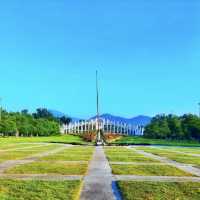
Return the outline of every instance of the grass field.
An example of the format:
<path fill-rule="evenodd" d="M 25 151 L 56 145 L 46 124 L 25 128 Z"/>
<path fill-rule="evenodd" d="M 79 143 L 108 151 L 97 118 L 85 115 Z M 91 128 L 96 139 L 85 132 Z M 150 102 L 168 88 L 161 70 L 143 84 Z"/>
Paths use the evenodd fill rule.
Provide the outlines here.
<path fill-rule="evenodd" d="M 79 194 L 80 187 L 81 183 L 80 181 L 32 181 L 7 180 L 1 179 L 0 182 L 0 199 L 3 200 L 56 200 L 76 200 Z"/>
<path fill-rule="evenodd" d="M 118 175 L 130 175 L 149 176 L 192 176 L 192 174 L 187 173 L 172 166 L 166 165 L 128 165 L 123 165 L 113 164 L 111 165 L 112 171 L 112 173 Z"/>
<path fill-rule="evenodd" d="M 27 138 L 18 140 L 14 138 L 3 138 L 4 143 L 0 143 L 0 162 L 11 160 L 25 159 L 33 155 L 36 160 L 30 163 L 17 165 L 13 167 L 12 165 L 3 171 L 5 177 L 7 175 L 10 177 L 17 175 L 30 175 L 30 177 L 35 174 L 44 175 L 48 177 L 48 175 L 59 175 L 59 177 L 63 175 L 85 175 L 87 171 L 88 167 L 88 162 L 91 158 L 93 154 L 94 147 L 90 146 L 68 146 L 63 150 L 56 153 L 51 153 L 47 156 L 41 157 L 41 153 L 50 151 L 65 146 L 62 144 L 58 144 L 49 142 L 45 143 L 43 139 L 39 141 L 32 140 L 28 144 Z M 0 179 L 0 200 L 62 200 L 66 199 L 71 200 L 77 200 L 80 192 L 81 186 L 81 181 L 38 181 L 34 180 L 30 181 L 18 180 L 14 179 L 12 180 Z M 78 161 L 76 162 L 69 162 L 71 161 Z"/>
<path fill-rule="evenodd" d="M 169 148 L 165 149 L 155 148 L 143 147 L 139 147 L 135 149 L 140 149 L 146 151 L 144 152 L 152 153 L 159 156 L 165 157 L 172 160 L 182 163 L 188 164 L 192 164 L 200 168 L 200 157 L 188 155 L 187 154 L 183 154 L 183 153 L 180 148 L 179 152 L 180 150 L 180 153 L 171 151 L 170 150 Z M 185 147 L 185 151 L 187 151 L 188 147 L 187 150 Z M 178 152 L 178 149 L 177 150 Z"/>
<path fill-rule="evenodd" d="M 27 143 L 25 142 L 31 143 L 35 143 L 40 142 L 38 143 L 44 142 L 53 143 L 57 143 L 74 144 L 81 145 L 90 144 L 87 142 L 83 141 L 83 139 L 81 137 L 72 135 L 62 135 L 64 136 L 59 136 L 41 137 L 17 137 L 19 138 L 13 137 L 0 137 L 0 147 L 12 143 Z"/>
<path fill-rule="evenodd" d="M 4 151 L 0 151 L 0 162 L 6 161 L 9 160 L 14 160 L 23 159 L 27 157 L 32 156 L 38 153 L 44 152 L 50 150 L 52 150 L 59 146 L 60 145 L 52 144 L 48 145 L 40 146 L 33 145 L 33 146 L 30 144 L 29 148 L 18 150 Z"/>
<path fill-rule="evenodd" d="M 35 156 L 40 153 L 56 149 L 60 147 L 64 147 L 63 143 L 87 144 L 79 137 L 69 135 L 65 136 L 61 136 L 37 138 L 0 138 L 0 162 L 27 158 L 34 155 L 35 161 L 33 163 L 17 165 L 13 167 L 8 167 L 4 172 L 4 176 L 8 175 L 10 177 L 15 174 L 26 175 L 40 174 L 41 175 L 62 175 L 85 175 L 87 171 L 89 162 L 91 160 L 94 150 L 94 146 L 72 146 L 68 145 L 65 149 L 56 153 L 49 154 L 48 156 L 39 157 Z M 113 174 L 120 175 L 156 176 L 191 176 L 193 175 L 179 169 L 163 163 L 162 162 L 151 158 L 136 151 L 138 149 L 184 163 L 189 164 L 193 164 L 200 168 L 200 158 L 188 154 L 199 154 L 200 148 L 196 147 L 157 146 L 152 147 L 148 146 L 140 146 L 130 148 L 117 146 L 118 147 L 103 147 L 110 164 Z M 22 181 L 0 179 L 0 200 L 51 200 L 76 199 L 80 190 L 81 181 Z M 180 200 L 195 200 L 200 199 L 200 183 L 177 183 L 149 182 L 119 181 L 118 185 L 122 194 L 124 199 L 139 200 L 163 200 L 167 199 Z M 115 164 L 110 162 L 121 162 Z M 71 161 L 78 161 L 76 162 L 69 162 Z M 128 162 L 135 162 L 133 163 L 126 163 Z"/>
<path fill-rule="evenodd" d="M 47 162 L 43 161 L 45 162 L 35 162 L 27 164 L 21 165 L 16 166 L 5 171 L 5 173 L 12 174 L 50 174 L 69 175 L 84 175 L 87 171 L 87 164 L 68 163 L 62 162 L 56 162 L 52 161 Z"/>
<path fill-rule="evenodd" d="M 136 136 L 124 136 L 117 140 L 116 140 L 110 144 L 117 145 L 150 145 L 161 145 L 178 146 L 196 146 L 200 147 L 200 142 L 196 141 L 184 140 L 172 140 L 150 139 L 142 137 Z"/>
<path fill-rule="evenodd" d="M 64 161 L 89 161 L 91 159 L 94 149 L 94 147 L 72 147 L 74 148 L 69 148 L 58 153 L 48 156 L 41 158 L 41 160 L 47 160 Z"/>
<path fill-rule="evenodd" d="M 105 153 L 107 157 L 110 162 L 118 162 L 116 161 L 125 162 L 159 162 L 159 161 L 149 158 L 135 152 L 133 151 L 135 150 L 124 148 L 126 147 L 107 147 L 109 148 L 104 148 L 105 152 Z"/>
<path fill-rule="evenodd" d="M 152 182 L 145 182 L 123 181 L 119 181 L 118 183 L 118 187 L 119 187 L 122 194 L 124 200 L 199 200 L 200 198 L 200 183 L 190 183 L 192 182 L 186 183 L 172 183 Z"/>
<path fill-rule="evenodd" d="M 163 149 L 171 151 L 176 151 L 182 153 L 196 154 L 200 154 L 200 147 L 186 147 L 188 148 L 184 147 L 160 147 L 160 149 Z"/>

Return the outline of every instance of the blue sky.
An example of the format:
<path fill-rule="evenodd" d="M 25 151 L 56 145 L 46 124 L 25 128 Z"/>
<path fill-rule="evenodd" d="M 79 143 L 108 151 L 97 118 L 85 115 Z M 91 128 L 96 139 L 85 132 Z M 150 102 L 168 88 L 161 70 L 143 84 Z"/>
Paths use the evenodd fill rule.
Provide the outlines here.
<path fill-rule="evenodd" d="M 197 113 L 197 104 L 200 100 L 199 90 L 200 84 L 200 2 L 196 0 L 166 0 L 162 1 L 156 0 L 129 0 L 125 1 L 111 0 L 92 1 L 42 0 L 29 1 L 21 0 L 7 0 L 0 4 L 0 95 L 3 99 L 2 105 L 9 110 L 20 110 L 27 107 L 31 112 L 38 107 L 45 107 L 62 111 L 70 115 L 78 117 L 87 117 L 95 114 L 95 70 L 99 69 L 101 91 L 100 108 L 101 113 L 110 113 L 130 117 L 140 114 L 152 115 L 159 113 L 170 113 L 179 114 L 191 112 Z"/>

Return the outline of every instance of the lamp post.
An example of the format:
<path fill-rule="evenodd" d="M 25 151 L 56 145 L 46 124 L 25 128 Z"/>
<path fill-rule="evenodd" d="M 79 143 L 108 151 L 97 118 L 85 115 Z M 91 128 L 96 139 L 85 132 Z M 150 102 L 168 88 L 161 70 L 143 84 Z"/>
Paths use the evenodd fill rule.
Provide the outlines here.
<path fill-rule="evenodd" d="M 199 111 L 199 119 L 200 117 L 200 102 L 198 103 Z"/>

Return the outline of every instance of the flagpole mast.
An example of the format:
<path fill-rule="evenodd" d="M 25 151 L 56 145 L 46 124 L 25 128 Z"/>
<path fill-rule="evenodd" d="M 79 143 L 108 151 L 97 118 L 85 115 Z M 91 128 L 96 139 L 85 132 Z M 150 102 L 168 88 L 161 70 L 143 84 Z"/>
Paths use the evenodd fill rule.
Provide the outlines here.
<path fill-rule="evenodd" d="M 97 108 L 96 106 L 97 112 L 97 120 L 96 118 L 97 122 L 97 134 L 96 145 L 102 145 L 101 135 L 100 130 L 100 126 L 99 122 L 100 124 L 99 117 L 100 117 L 99 112 L 99 92 L 98 77 L 98 72 L 96 69 L 96 104 Z"/>
<path fill-rule="evenodd" d="M 96 99 L 97 103 L 96 101 L 97 105 L 97 120 L 99 120 L 99 94 L 98 81 L 98 72 L 96 69 Z"/>

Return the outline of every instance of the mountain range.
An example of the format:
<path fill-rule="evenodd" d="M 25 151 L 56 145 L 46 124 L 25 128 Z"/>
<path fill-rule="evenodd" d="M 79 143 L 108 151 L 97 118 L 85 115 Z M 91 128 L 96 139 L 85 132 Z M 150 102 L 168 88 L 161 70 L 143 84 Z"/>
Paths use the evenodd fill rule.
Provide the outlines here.
<path fill-rule="evenodd" d="M 141 125 L 145 126 L 149 124 L 151 120 L 151 117 L 142 115 L 139 115 L 135 117 L 131 118 L 126 118 L 118 116 L 112 115 L 107 113 L 105 114 L 100 115 L 100 117 L 106 120 L 114 121 L 118 122 L 123 123 L 134 125 Z M 69 116 L 59 111 L 53 110 L 49 110 L 49 112 L 53 114 L 54 117 L 56 117 Z M 81 120 L 86 120 L 88 119 L 83 119 L 71 117 L 73 122 Z M 94 119 L 97 117 L 95 116 L 90 118 L 89 117 L 89 121 L 90 119 Z"/>
<path fill-rule="evenodd" d="M 151 119 L 151 117 L 142 115 L 139 115 L 135 117 L 131 118 L 126 118 L 118 116 L 116 116 L 109 114 L 103 114 L 101 115 L 100 116 L 100 117 L 106 120 L 114 121 L 118 122 L 123 123 L 134 125 L 141 125 L 145 126 L 150 123 Z M 97 117 L 95 116 L 91 118 L 89 119 L 94 119 Z"/>

